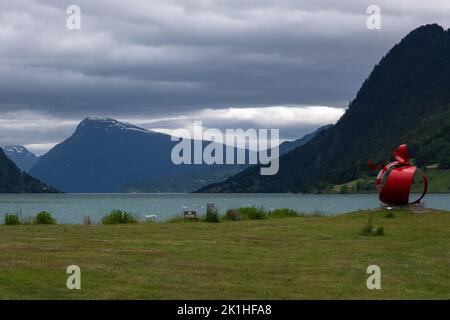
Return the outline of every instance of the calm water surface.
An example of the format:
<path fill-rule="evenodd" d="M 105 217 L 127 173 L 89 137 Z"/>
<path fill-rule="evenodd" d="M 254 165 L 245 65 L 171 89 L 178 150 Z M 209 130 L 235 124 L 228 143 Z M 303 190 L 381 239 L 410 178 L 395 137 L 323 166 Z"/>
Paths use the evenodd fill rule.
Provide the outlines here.
<path fill-rule="evenodd" d="M 156 214 L 160 222 L 172 216 L 181 215 L 184 210 L 194 210 L 201 214 L 205 213 L 206 203 L 211 202 L 216 203 L 220 212 L 225 212 L 227 209 L 246 206 L 261 206 L 266 209 L 285 208 L 290 208 L 309 213 L 316 211 L 331 215 L 362 209 L 378 208 L 380 204 L 376 194 L 360 195 L 321 195 L 287 194 L 0 194 L 0 215 L 3 222 L 3 215 L 7 212 L 21 212 L 22 216 L 33 216 L 38 212 L 44 210 L 51 212 L 60 223 L 83 223 L 83 216 L 91 216 L 95 221 L 99 221 L 105 214 L 113 209 L 119 209 L 132 212 L 141 218 L 149 214 Z M 425 206 L 433 208 L 450 210 L 450 194 L 432 194 L 425 197 Z"/>

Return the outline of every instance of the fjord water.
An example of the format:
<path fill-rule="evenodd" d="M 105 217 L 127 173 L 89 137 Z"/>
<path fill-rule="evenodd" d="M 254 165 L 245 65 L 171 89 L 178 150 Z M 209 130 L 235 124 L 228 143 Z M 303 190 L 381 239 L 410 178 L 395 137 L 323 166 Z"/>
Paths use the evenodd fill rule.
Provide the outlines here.
<path fill-rule="evenodd" d="M 0 194 L 0 215 L 3 222 L 3 214 L 20 212 L 23 217 L 33 216 L 38 212 L 44 210 L 51 212 L 59 223 L 83 223 L 83 216 L 90 216 L 97 222 L 108 212 L 114 209 L 119 209 L 131 212 L 144 219 L 145 215 L 156 214 L 160 222 L 172 217 L 181 215 L 185 210 L 194 210 L 201 214 L 205 213 L 207 203 L 216 203 L 220 212 L 224 213 L 227 209 L 248 206 L 263 207 L 268 210 L 279 208 L 290 208 L 309 213 L 319 211 L 324 214 L 331 215 L 363 209 L 378 208 L 380 204 L 376 194 L 331 195 L 299 194 Z M 450 210 L 450 194 L 430 194 L 425 197 L 425 206 L 430 208 Z"/>

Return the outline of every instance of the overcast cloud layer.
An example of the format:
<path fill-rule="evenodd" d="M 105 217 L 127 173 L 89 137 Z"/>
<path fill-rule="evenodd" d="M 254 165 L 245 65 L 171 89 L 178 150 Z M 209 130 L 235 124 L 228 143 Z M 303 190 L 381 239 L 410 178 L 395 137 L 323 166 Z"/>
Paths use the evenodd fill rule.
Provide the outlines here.
<path fill-rule="evenodd" d="M 326 108 L 303 109 L 307 106 L 324 106 L 345 108 L 373 67 L 388 50 L 411 30 L 423 24 L 437 22 L 447 29 L 450 15 L 450 1 L 387 1 L 376 1 L 382 11 L 382 30 L 368 30 L 366 26 L 367 8 L 373 1 L 351 0 L 347 1 L 321 0 L 310 1 L 268 0 L 126 0 L 69 0 L 2 0 L 0 14 L 0 144 L 23 144 L 40 153 L 69 136 L 79 121 L 86 116 L 106 116 L 133 121 L 148 128 L 169 132 L 193 119 L 204 120 L 207 127 L 230 128 L 252 126 L 280 128 L 283 139 L 293 139 L 327 122 L 335 122 L 343 111 Z M 82 13 L 82 30 L 71 31 L 66 28 L 66 8 L 72 4 L 80 5 Z"/>

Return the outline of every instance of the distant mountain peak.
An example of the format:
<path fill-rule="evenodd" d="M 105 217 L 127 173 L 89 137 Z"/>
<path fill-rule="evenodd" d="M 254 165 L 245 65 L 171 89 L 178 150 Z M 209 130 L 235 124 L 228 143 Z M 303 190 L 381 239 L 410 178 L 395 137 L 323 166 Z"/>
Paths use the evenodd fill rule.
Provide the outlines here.
<path fill-rule="evenodd" d="M 147 133 L 151 133 L 150 131 L 127 122 L 122 122 L 111 118 L 103 117 L 87 117 L 77 126 L 77 131 L 92 130 L 99 130 L 104 131 L 108 133 L 120 133 L 132 131 L 136 132 Z"/>
<path fill-rule="evenodd" d="M 23 146 L 17 145 L 6 145 L 8 146 L 4 146 L 3 149 L 5 152 L 6 153 L 26 153 L 30 152 Z"/>
<path fill-rule="evenodd" d="M 436 23 L 431 23 L 433 24 L 428 24 L 420 26 L 410 32 L 409 34 L 412 34 L 420 32 L 445 32 L 445 30 L 443 27 Z"/>
<path fill-rule="evenodd" d="M 30 193 L 50 193 L 57 192 L 54 188 L 42 183 L 19 169 L 12 160 L 8 158 L 1 148 L 0 149 L 0 193 L 21 193 L 25 192 Z"/>
<path fill-rule="evenodd" d="M 423 25 L 413 30 L 405 36 L 402 40 L 403 43 L 408 42 L 422 42 L 426 43 L 431 41 L 435 41 L 436 38 L 446 37 L 450 32 L 449 30 L 446 30 L 441 26 L 437 24 L 426 24 L 428 25 Z"/>
<path fill-rule="evenodd" d="M 26 147 L 19 145 L 7 145 L 2 148 L 7 157 L 13 161 L 22 171 L 26 171 L 30 170 L 32 166 L 36 163 L 38 159 L 37 156 L 30 152 Z"/>

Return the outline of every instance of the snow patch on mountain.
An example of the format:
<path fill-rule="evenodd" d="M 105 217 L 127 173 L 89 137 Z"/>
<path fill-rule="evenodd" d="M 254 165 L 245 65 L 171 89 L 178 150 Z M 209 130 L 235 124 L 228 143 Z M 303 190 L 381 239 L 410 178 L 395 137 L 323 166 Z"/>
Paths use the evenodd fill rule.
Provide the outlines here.
<path fill-rule="evenodd" d="M 80 129 L 85 128 L 98 129 L 103 130 L 110 133 L 114 132 L 127 131 L 131 131 L 140 132 L 148 134 L 152 133 L 150 131 L 132 124 L 127 122 L 121 122 L 114 119 L 102 117 L 88 117 L 82 121 L 79 126 Z"/>
<path fill-rule="evenodd" d="M 36 163 L 38 159 L 36 155 L 32 153 L 26 148 L 23 146 L 13 145 L 3 146 L 2 148 L 7 157 L 13 161 L 22 171 L 28 171 Z"/>

